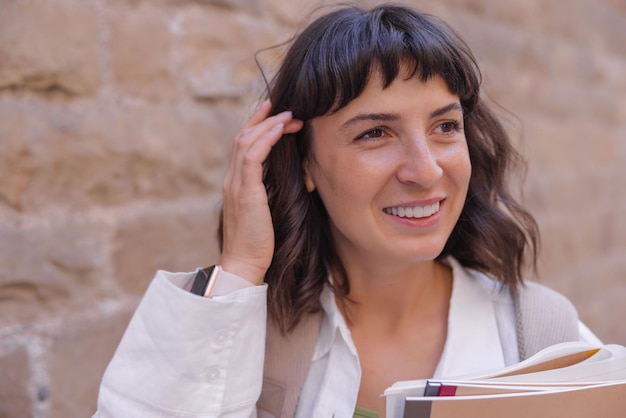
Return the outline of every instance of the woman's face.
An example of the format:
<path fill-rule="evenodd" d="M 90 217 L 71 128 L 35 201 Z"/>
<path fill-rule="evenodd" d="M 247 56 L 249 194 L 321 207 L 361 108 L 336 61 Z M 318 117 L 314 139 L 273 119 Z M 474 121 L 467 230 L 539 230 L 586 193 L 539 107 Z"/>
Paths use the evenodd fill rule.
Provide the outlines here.
<path fill-rule="evenodd" d="M 471 173 L 471 167 L 466 140 L 463 129 L 463 116 L 459 98 L 450 92 L 443 78 L 435 77 L 424 83 L 417 76 L 407 80 L 401 73 L 389 87 L 382 89 L 381 78 L 375 72 L 362 94 L 336 113 L 315 118 L 311 121 L 312 135 L 311 159 L 305 165 L 307 187 L 309 191 L 317 190 L 330 216 L 332 235 L 341 259 L 347 264 L 390 263 L 394 265 L 432 260 L 441 253 L 463 208 Z"/>

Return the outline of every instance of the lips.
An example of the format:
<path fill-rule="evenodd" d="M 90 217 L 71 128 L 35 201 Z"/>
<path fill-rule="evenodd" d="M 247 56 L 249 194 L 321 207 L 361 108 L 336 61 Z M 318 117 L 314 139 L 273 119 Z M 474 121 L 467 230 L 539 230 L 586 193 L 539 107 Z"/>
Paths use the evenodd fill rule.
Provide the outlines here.
<path fill-rule="evenodd" d="M 438 201 L 430 205 L 420 206 L 409 206 L 387 207 L 382 210 L 387 214 L 405 218 L 423 218 L 431 216 L 439 211 L 440 202 Z"/>

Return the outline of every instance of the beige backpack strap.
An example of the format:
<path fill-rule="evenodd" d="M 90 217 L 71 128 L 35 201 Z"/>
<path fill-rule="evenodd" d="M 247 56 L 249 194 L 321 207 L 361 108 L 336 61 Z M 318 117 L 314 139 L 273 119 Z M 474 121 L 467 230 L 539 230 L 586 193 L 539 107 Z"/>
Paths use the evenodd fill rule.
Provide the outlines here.
<path fill-rule="evenodd" d="M 527 282 L 521 286 L 514 297 L 516 320 L 516 328 L 520 360 L 524 360 L 544 348 L 554 344 L 569 341 L 577 341 L 579 336 L 577 311 L 569 300 L 559 293 L 539 284 L 532 282 Z"/>
<path fill-rule="evenodd" d="M 294 417 L 300 392 L 309 369 L 319 334 L 322 313 L 318 313 L 305 316 L 295 329 L 290 333 L 283 335 L 277 325 L 268 319 L 267 329 L 263 385 L 260 397 L 257 403 L 257 412 L 259 418 L 271 417 L 275 418 Z"/>

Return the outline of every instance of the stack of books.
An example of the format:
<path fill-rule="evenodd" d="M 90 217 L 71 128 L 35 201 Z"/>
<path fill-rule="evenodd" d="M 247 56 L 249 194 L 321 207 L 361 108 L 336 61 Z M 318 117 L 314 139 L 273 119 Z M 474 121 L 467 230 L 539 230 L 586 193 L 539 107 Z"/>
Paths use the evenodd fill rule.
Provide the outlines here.
<path fill-rule="evenodd" d="M 548 347 L 525 361 L 496 372 L 448 379 L 434 379 L 397 382 L 385 391 L 387 418 L 520 418 L 525 417 L 541 418 L 556 417 L 579 418 L 599 417 L 608 418 L 626 418 L 626 347 L 612 344 L 599 347 L 582 342 L 569 342 Z"/>

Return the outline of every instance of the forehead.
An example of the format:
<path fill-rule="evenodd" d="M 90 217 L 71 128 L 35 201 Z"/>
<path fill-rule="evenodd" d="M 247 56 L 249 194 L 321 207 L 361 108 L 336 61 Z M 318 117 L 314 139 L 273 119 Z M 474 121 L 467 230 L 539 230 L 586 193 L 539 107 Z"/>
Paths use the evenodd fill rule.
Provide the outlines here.
<path fill-rule="evenodd" d="M 325 116 L 330 117 L 335 116 L 340 118 L 356 112 L 371 111 L 409 112 L 415 113 L 459 101 L 459 97 L 451 92 L 445 80 L 439 76 L 434 76 L 424 81 L 417 74 L 410 77 L 399 75 L 390 85 L 385 85 L 383 78 L 378 73 L 373 73 L 361 94 L 336 111 L 330 112 Z"/>

